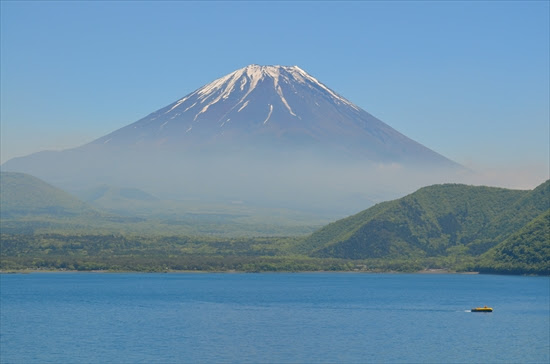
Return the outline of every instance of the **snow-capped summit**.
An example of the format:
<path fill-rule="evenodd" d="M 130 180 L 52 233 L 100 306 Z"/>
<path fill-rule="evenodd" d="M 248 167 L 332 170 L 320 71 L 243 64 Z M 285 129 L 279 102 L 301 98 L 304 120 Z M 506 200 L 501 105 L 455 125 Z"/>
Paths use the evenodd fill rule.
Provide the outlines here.
<path fill-rule="evenodd" d="M 134 123 L 96 140 L 91 144 L 105 144 L 121 146 L 148 146 L 185 149 L 200 147 L 220 148 L 245 144 L 262 148 L 275 145 L 289 149 L 315 145 L 316 147 L 350 153 L 376 162 L 453 163 L 447 159 L 406 137 L 349 101 L 297 66 L 263 66 L 252 64 L 219 78 L 165 107 Z"/>
<path fill-rule="evenodd" d="M 178 101 L 170 110 L 171 111 L 179 107 L 186 101 L 195 95 L 199 95 L 200 103 L 207 103 L 199 112 L 196 117 L 201 113 L 207 110 L 209 106 L 223 99 L 228 99 L 231 93 L 237 91 L 245 92 L 235 106 L 236 107 L 242 105 L 243 109 L 248 101 L 247 97 L 253 92 L 258 85 L 268 78 L 273 85 L 273 89 L 277 94 L 289 113 L 293 116 L 297 116 L 292 110 L 285 98 L 281 85 L 295 83 L 304 85 L 314 90 L 325 92 L 335 101 L 333 102 L 347 104 L 355 109 L 359 109 L 354 105 L 338 95 L 301 69 L 297 66 L 261 66 L 253 64 L 233 72 L 206 85 L 189 95 Z M 292 91 L 297 92 L 294 86 Z"/>

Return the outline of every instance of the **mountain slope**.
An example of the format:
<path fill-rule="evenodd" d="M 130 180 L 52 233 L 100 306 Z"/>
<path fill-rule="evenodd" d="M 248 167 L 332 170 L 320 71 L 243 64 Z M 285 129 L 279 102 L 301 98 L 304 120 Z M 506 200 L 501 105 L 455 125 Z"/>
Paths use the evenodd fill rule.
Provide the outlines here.
<path fill-rule="evenodd" d="M 539 274 L 550 275 L 550 209 L 548 209 L 509 237 L 505 241 L 483 254 L 481 262 L 475 269 L 487 273 L 504 273 L 515 274 L 519 272 L 526 274 Z"/>
<path fill-rule="evenodd" d="M 547 209 L 548 209 L 548 181 L 532 191 L 523 191 L 489 187 L 478 187 L 462 185 L 439 185 L 423 188 L 414 193 L 400 199 L 379 204 L 360 213 L 329 225 L 308 237 L 298 249 L 302 252 L 309 252 L 315 256 L 359 259 L 370 258 L 380 258 L 445 256 L 452 250 L 460 249 L 472 255 L 478 255 L 500 243 Z"/>
<path fill-rule="evenodd" d="M 470 254 L 477 255 L 483 252 L 508 238 L 511 234 L 516 232 L 541 214 L 550 208 L 550 180 L 547 181 L 538 186 L 533 190 L 523 195 L 519 200 L 512 204 L 500 214 L 493 219 L 478 237 L 476 241 L 469 245 Z"/>
<path fill-rule="evenodd" d="M 17 216 L 38 215 L 50 215 L 59 217 L 89 214 L 96 214 L 93 208 L 68 193 L 50 185 L 35 177 L 22 173 L 0 172 L 0 198 L 1 214 L 2 218 L 8 218 Z"/>

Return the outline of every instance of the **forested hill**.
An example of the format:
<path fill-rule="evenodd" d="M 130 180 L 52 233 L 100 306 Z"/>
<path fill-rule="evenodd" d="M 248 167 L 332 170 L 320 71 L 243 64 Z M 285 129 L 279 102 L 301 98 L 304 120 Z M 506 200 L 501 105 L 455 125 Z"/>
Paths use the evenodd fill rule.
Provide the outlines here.
<path fill-rule="evenodd" d="M 384 258 L 419 258 L 463 255 L 468 256 L 479 256 L 495 247 L 491 256 L 495 259 L 509 250 L 499 247 L 513 244 L 517 252 L 520 245 L 525 253 L 537 246 L 542 249 L 532 259 L 540 259 L 539 264 L 548 263 L 549 255 L 548 248 L 550 244 L 547 220 L 542 217 L 550 208 L 550 180 L 530 191 L 451 184 L 437 185 L 423 188 L 398 200 L 381 203 L 357 214 L 330 224 L 308 237 L 297 249 L 302 252 L 308 252 L 314 256 L 353 259 Z M 520 239 L 521 231 L 530 231 L 530 239 Z M 516 255 L 512 260 L 523 258 Z M 489 255 L 485 261 L 489 265 Z"/>
<path fill-rule="evenodd" d="M 478 265 L 478 269 L 485 273 L 497 273 L 502 272 L 526 274 L 539 274 L 541 273 L 550 274 L 550 208 L 525 226 L 514 233 L 502 243 L 497 245 L 486 253 L 482 255 L 481 261 Z"/>

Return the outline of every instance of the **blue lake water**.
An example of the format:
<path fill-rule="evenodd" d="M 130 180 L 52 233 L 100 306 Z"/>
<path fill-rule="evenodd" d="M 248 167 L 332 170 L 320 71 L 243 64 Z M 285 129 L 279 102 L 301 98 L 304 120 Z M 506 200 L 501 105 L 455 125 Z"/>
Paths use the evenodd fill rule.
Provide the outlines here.
<path fill-rule="evenodd" d="M 550 361 L 550 278 L 482 275 L 396 274 L 342 274 L 320 273 L 286 274 L 128 274 L 49 273 L 0 275 L 0 363 L 90 363 L 273 362 L 336 363 L 395 362 L 526 362 L 546 363 Z M 494 313 L 472 313 L 466 311 L 478 305 L 489 305 L 494 308 Z"/>

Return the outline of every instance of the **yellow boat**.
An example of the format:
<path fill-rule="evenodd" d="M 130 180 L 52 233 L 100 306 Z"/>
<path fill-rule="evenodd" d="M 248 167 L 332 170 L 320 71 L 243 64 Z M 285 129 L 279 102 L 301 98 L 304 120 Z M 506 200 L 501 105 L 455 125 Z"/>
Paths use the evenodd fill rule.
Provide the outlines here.
<path fill-rule="evenodd" d="M 492 312 L 493 310 L 494 309 L 486 306 L 482 307 L 471 308 L 471 312 Z"/>

